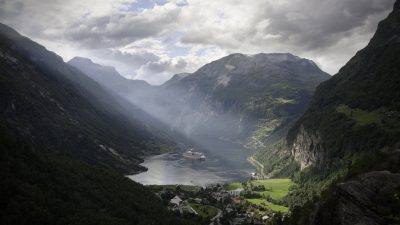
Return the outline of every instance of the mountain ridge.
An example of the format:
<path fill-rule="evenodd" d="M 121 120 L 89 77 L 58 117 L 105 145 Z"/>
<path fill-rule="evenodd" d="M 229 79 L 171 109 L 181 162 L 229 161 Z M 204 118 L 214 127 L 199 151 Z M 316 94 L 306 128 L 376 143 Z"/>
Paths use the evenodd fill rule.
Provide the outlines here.
<path fill-rule="evenodd" d="M 281 150 L 288 152 L 300 166 L 301 172 L 296 173 L 292 176 L 298 185 L 289 194 L 289 204 L 293 213 L 290 224 L 341 224 L 345 225 L 356 224 L 398 224 L 400 221 L 398 208 L 400 204 L 398 197 L 400 186 L 398 178 L 400 173 L 399 161 L 400 113 L 400 93 L 399 89 L 400 85 L 400 38 L 400 1 L 397 0 L 392 11 L 387 18 L 380 22 L 376 32 L 368 45 L 357 53 L 336 75 L 318 86 L 308 109 L 290 130 L 286 138 L 286 144 Z"/>
<path fill-rule="evenodd" d="M 98 164 L 99 162 L 92 154 L 103 159 L 101 163 L 105 166 L 124 171 L 143 170 L 138 164 L 143 160 L 138 155 L 144 155 L 145 143 L 149 144 L 155 140 L 157 131 L 151 130 L 132 116 L 127 114 L 127 110 L 131 110 L 137 114 L 143 114 L 140 110 L 124 103 L 111 93 L 106 91 L 95 82 L 87 78 L 74 68 L 65 64 L 62 58 L 53 53 L 48 51 L 43 47 L 20 35 L 14 30 L 1 24 L 0 29 L 1 51 L 3 74 L 1 82 L 2 90 L 2 118 L 21 135 L 28 139 L 37 147 L 46 145 L 65 153 L 78 157 L 92 163 Z M 52 133 L 46 134 L 50 128 L 55 128 Z M 86 151 L 80 151 L 77 146 L 81 146 Z M 117 143 L 126 143 L 125 147 Z M 145 142 L 139 143 L 140 138 Z M 112 122 L 115 126 L 109 126 Z"/>
<path fill-rule="evenodd" d="M 171 85 L 164 88 L 171 93 L 172 98 L 176 98 L 183 104 L 188 103 L 193 111 L 209 108 L 209 114 L 229 113 L 234 114 L 226 117 L 239 116 L 235 122 L 226 122 L 231 124 L 236 123 L 235 127 L 229 126 L 219 133 L 229 134 L 233 130 L 243 130 L 236 134 L 232 134 L 237 138 L 240 132 L 244 132 L 247 137 L 253 128 L 245 128 L 246 124 L 238 124 L 237 121 L 247 119 L 242 116 L 251 116 L 242 110 L 249 110 L 251 115 L 253 109 L 246 109 L 246 107 L 259 107 L 258 103 L 253 104 L 254 101 L 259 101 L 266 96 L 271 96 L 282 99 L 282 103 L 294 101 L 297 107 L 303 105 L 307 104 L 307 95 L 311 95 L 315 86 L 321 81 L 329 78 L 330 76 L 319 69 L 312 61 L 295 56 L 291 54 L 283 53 L 277 53 L 267 54 L 263 53 L 249 56 L 237 52 L 205 65 L 192 74 L 188 75 Z M 203 123 L 210 119 L 205 117 L 198 123 Z M 181 115 L 191 114 L 191 111 L 183 111 Z M 197 119 L 189 118 L 188 121 L 194 122 Z M 305 96 L 303 100 L 295 96 Z M 214 119 L 210 124 L 217 123 Z M 191 130 L 187 126 L 184 130 Z M 260 111 L 256 113 L 264 113 Z"/>
<path fill-rule="evenodd" d="M 150 114 L 169 125 L 171 130 L 180 131 L 191 137 L 199 135 L 192 132 L 214 134 L 220 138 L 222 134 L 226 134 L 227 138 L 235 142 L 239 139 L 243 144 L 254 129 L 254 121 L 249 121 L 240 122 L 244 116 L 248 115 L 246 107 L 258 108 L 261 100 L 272 93 L 279 101 L 273 104 L 274 99 L 269 99 L 270 104 L 281 105 L 287 105 L 278 109 L 291 116 L 299 116 L 307 103 L 315 86 L 321 81 L 330 78 L 328 74 L 322 72 L 314 62 L 288 53 L 263 53 L 252 55 L 247 55 L 239 53 L 235 53 L 209 63 L 203 66 L 193 73 L 187 73 L 177 74 L 160 86 L 153 86 L 148 89 L 139 89 L 136 93 L 125 90 L 119 90 L 109 82 L 103 82 L 95 70 L 90 70 L 91 65 L 84 67 L 71 61 L 69 63 L 87 74 L 104 85 L 118 92 L 123 96 L 136 104 Z M 219 118 L 211 118 L 210 115 L 217 115 Z M 289 97 L 285 96 L 288 92 L 292 92 Z M 129 82 L 125 82 L 126 87 L 130 86 Z M 266 92 L 263 87 L 270 87 Z M 213 130 L 206 127 L 213 125 Z M 263 113 L 261 109 L 256 113 Z M 296 112 L 296 107 L 301 109 Z M 275 84 L 279 87 L 271 87 Z M 259 114 L 257 118 L 263 118 Z"/>
<path fill-rule="evenodd" d="M 136 114 L 142 114 L 139 109 L 123 100 L 71 66 L 65 64 L 62 59 L 42 46 L 20 35 L 10 27 L 0 24 L 0 66 L 1 70 L 0 83 L 0 177 L 1 181 L 0 190 L 1 211 L 0 216 L 2 223 L 13 225 L 28 224 L 32 225 L 55 224 L 65 225 L 78 224 L 108 224 L 137 225 L 158 224 L 162 225 L 193 224 L 198 222 L 184 219 L 170 213 L 158 198 L 147 188 L 121 175 L 145 170 L 139 164 L 145 154 L 159 153 L 174 147 L 170 140 L 148 125 L 137 121 Z M 127 115 L 128 110 L 133 115 Z"/>

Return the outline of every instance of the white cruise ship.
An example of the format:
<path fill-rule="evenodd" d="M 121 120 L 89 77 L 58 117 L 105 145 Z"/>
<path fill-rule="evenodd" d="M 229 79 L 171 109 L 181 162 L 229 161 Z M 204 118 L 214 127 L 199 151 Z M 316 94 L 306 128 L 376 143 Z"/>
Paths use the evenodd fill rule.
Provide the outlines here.
<path fill-rule="evenodd" d="M 183 153 L 183 157 L 189 159 L 201 160 L 205 160 L 206 159 L 205 155 L 201 152 L 192 151 L 194 150 L 192 149 L 189 150 Z"/>

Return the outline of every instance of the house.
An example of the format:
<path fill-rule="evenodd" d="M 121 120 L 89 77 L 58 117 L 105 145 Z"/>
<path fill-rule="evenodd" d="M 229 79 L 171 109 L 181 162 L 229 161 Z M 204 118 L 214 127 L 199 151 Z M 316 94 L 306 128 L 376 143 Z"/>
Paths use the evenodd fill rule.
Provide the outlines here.
<path fill-rule="evenodd" d="M 170 200 L 170 203 L 177 206 L 180 206 L 181 202 L 182 204 L 182 199 L 178 196 L 176 195 L 175 197 Z"/>
<path fill-rule="evenodd" d="M 237 189 L 228 191 L 229 195 L 232 197 L 236 197 L 240 195 L 240 193 L 245 189 L 241 188 L 239 188 Z"/>
<path fill-rule="evenodd" d="M 200 204 L 202 201 L 202 199 L 198 198 L 194 198 L 194 200 L 193 198 L 194 202 Z"/>
<path fill-rule="evenodd" d="M 229 193 L 225 191 L 221 192 L 213 192 L 211 193 L 211 197 L 217 201 L 222 201 L 228 198 L 229 198 Z"/>
<path fill-rule="evenodd" d="M 228 213 L 234 212 L 234 210 L 231 204 L 229 204 L 225 207 L 225 211 Z"/>
<path fill-rule="evenodd" d="M 270 219 L 270 217 L 266 215 L 261 218 L 263 222 L 268 221 L 266 220 Z"/>

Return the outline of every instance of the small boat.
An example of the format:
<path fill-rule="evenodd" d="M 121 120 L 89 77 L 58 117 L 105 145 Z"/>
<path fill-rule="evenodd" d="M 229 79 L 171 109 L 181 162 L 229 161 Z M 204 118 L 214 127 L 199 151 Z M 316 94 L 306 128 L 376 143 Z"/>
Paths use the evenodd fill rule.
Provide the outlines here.
<path fill-rule="evenodd" d="M 205 153 L 193 151 L 193 149 L 191 149 L 183 153 L 183 157 L 189 159 L 201 160 L 205 160 L 206 158 L 207 157 L 203 154 Z"/>

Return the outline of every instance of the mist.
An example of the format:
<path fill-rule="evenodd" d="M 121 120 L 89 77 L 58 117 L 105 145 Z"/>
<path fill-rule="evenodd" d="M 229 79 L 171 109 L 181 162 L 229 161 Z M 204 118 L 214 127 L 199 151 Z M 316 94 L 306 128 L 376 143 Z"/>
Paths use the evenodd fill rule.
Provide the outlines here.
<path fill-rule="evenodd" d="M 152 126 L 156 127 L 169 135 L 179 143 L 182 151 L 192 147 L 212 149 L 213 153 L 223 156 L 227 154 L 221 146 L 214 148 L 212 144 L 221 141 L 247 147 L 245 154 L 250 154 L 253 149 L 250 142 L 266 142 L 273 137 L 273 133 L 283 132 L 303 113 L 309 102 L 313 89 L 317 84 L 330 76 L 319 69 L 315 62 L 289 54 L 261 54 L 253 55 L 233 54 L 219 60 L 208 63 L 193 73 L 187 73 L 177 74 L 163 84 L 156 86 L 141 80 L 129 80 L 120 75 L 113 67 L 100 65 L 88 59 L 77 57 L 73 58 L 69 63 L 106 88 L 122 97 L 149 116 L 145 119 L 142 115 L 141 120 L 150 120 Z M 288 83 L 297 88 L 292 91 L 274 87 L 282 83 Z M 264 127 L 269 127 L 270 131 L 265 131 Z"/>

